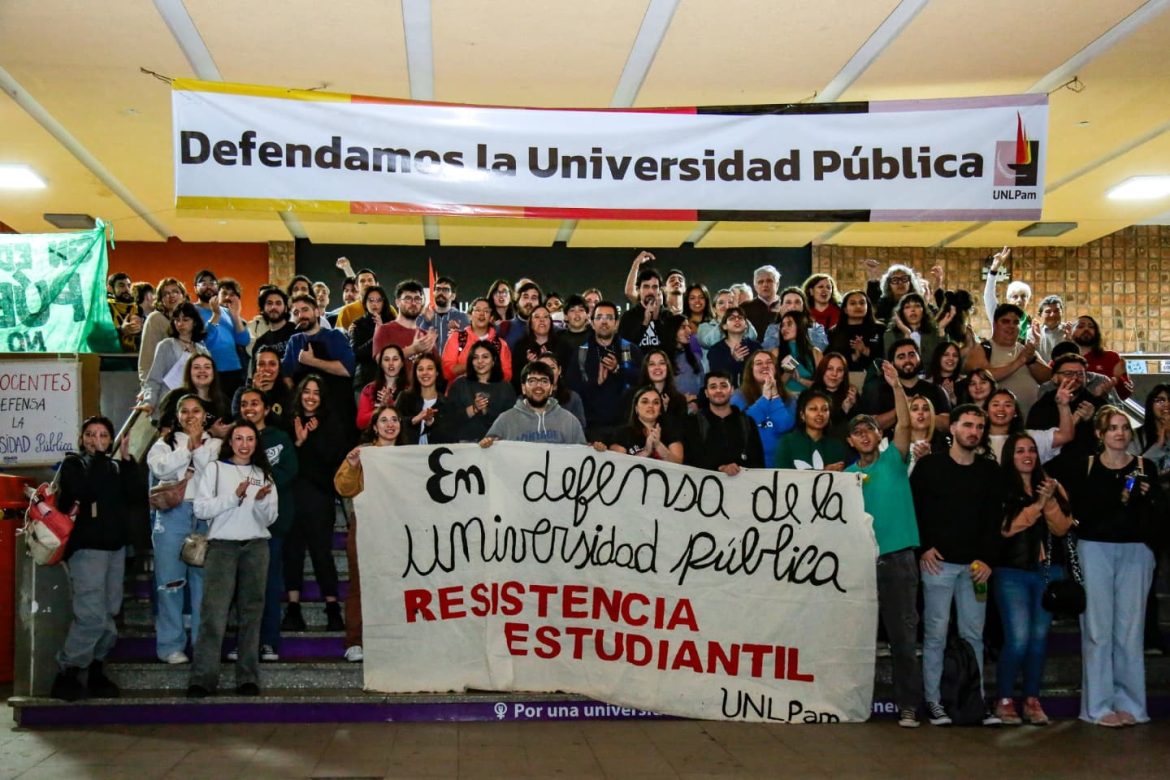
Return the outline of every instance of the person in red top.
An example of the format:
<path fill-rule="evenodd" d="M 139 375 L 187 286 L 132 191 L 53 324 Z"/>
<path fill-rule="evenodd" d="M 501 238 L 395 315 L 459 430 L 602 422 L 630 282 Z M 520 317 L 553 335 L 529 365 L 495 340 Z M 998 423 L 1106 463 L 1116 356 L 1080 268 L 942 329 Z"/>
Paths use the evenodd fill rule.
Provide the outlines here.
<path fill-rule="evenodd" d="M 474 300 L 469 311 L 470 323 L 467 327 L 452 333 L 448 338 L 442 352 L 441 365 L 444 376 L 449 383 L 466 372 L 466 349 L 481 340 L 489 340 L 497 350 L 506 381 L 511 381 L 512 367 L 511 351 L 505 341 L 497 335 L 495 328 L 491 326 L 492 306 L 488 299 L 483 296 Z"/>
<path fill-rule="evenodd" d="M 363 387 L 359 395 L 356 422 L 357 428 L 363 431 L 367 429 L 377 408 L 394 404 L 399 396 L 405 391 L 411 389 L 411 380 L 412 370 L 402 348 L 395 344 L 387 344 L 378 355 L 379 372 L 376 379 Z"/>
<path fill-rule="evenodd" d="M 1123 401 L 1132 395 L 1134 387 L 1132 380 L 1128 376 L 1125 363 L 1117 352 L 1102 349 L 1101 341 L 1101 331 L 1096 319 L 1087 315 L 1080 315 L 1072 332 L 1072 339 L 1078 346 L 1082 355 L 1088 363 L 1088 370 L 1111 378 L 1119 396 Z"/>
<path fill-rule="evenodd" d="M 812 274 L 804 283 L 802 287 L 805 297 L 808 302 L 808 314 L 816 322 L 822 325 L 827 333 L 833 330 L 841 319 L 840 299 L 834 279 L 826 274 Z"/>
<path fill-rule="evenodd" d="M 379 355 L 384 347 L 390 344 L 394 344 L 402 348 L 407 358 L 412 361 L 419 355 L 427 353 L 436 354 L 437 331 L 418 329 L 417 321 L 423 307 L 423 287 L 417 280 L 407 279 L 397 285 L 395 292 L 398 313 L 395 319 L 378 326 L 374 334 L 372 351 L 373 355 Z"/>

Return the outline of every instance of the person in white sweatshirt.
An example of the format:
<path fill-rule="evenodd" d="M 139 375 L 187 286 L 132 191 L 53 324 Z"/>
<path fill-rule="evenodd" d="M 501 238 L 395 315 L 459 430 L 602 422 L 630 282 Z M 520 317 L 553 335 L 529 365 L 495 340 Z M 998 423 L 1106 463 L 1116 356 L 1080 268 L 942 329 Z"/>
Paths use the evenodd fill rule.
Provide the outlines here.
<path fill-rule="evenodd" d="M 264 450 L 259 445 L 258 431 L 252 423 L 240 420 L 229 429 L 219 460 L 208 465 L 198 482 L 194 503 L 195 516 L 209 521 L 208 546 L 204 567 L 204 591 L 201 611 L 202 625 L 197 644 L 187 694 L 188 698 L 201 698 L 215 693 L 218 686 L 221 648 L 229 611 L 234 595 L 237 607 L 239 660 L 236 666 L 236 694 L 246 696 L 259 696 L 259 639 L 269 561 L 268 528 L 277 518 L 278 509 L 276 488 Z"/>
<path fill-rule="evenodd" d="M 184 498 L 175 508 L 152 510 L 152 544 L 154 551 L 154 578 L 156 590 L 156 652 L 158 659 L 172 665 L 187 663 L 187 633 L 183 624 L 184 593 L 189 593 L 191 609 L 190 631 L 192 648 L 198 640 L 203 584 L 203 568 L 189 566 L 180 559 L 180 550 L 188 533 L 207 533 L 207 523 L 193 515 L 197 481 L 209 464 L 219 456 L 221 440 L 212 437 L 204 430 L 205 410 L 202 402 L 195 394 L 182 397 L 177 406 L 178 427 L 169 431 L 152 446 L 147 455 L 152 485 L 186 479 Z"/>

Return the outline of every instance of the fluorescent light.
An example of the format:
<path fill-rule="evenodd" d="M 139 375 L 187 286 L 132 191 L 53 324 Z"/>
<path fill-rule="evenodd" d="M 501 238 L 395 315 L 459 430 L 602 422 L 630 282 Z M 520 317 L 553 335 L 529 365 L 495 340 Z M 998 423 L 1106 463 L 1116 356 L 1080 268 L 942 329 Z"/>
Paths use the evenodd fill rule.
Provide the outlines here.
<path fill-rule="evenodd" d="M 46 187 L 46 183 L 29 166 L 21 164 L 0 164 L 0 188 L 7 189 L 42 189 Z"/>
<path fill-rule="evenodd" d="M 1130 177 L 1106 192 L 1107 197 L 1114 200 L 1148 200 L 1160 198 L 1170 195 L 1170 176 L 1164 175 L 1147 175 Z"/>

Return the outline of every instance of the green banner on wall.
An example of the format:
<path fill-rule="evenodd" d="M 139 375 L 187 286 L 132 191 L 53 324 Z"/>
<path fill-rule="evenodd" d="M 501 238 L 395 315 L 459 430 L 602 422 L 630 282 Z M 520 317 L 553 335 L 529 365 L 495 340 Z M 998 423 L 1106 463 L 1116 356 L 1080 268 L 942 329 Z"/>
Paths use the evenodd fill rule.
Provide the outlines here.
<path fill-rule="evenodd" d="M 0 352 L 121 352 L 107 302 L 106 281 L 108 259 L 104 224 L 99 220 L 93 230 L 84 232 L 28 235 L 24 234 L 0 234 Z"/>

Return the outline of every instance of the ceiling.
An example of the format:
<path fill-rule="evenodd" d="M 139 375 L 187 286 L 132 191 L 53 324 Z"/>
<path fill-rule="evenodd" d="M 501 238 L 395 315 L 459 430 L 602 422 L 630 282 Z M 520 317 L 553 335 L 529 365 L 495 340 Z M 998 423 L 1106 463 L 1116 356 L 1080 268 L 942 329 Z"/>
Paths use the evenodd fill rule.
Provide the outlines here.
<path fill-rule="evenodd" d="M 116 240 L 265 241 L 307 237 L 318 243 L 420 244 L 429 238 L 451 245 L 604 246 L 800 246 L 809 242 L 869 246 L 1079 245 L 1132 224 L 1170 221 L 1170 201 L 1109 202 L 1103 192 L 1130 175 L 1170 172 L 1170 0 L 623 0 L 336 0 L 106 0 L 0 0 L 0 163 L 27 163 L 49 183 L 44 190 L 0 190 L 0 221 L 20 232 L 51 232 L 45 212 L 86 212 L 114 224 Z M 509 105 L 581 107 L 738 104 L 1051 92 L 1044 220 L 1076 222 L 1080 227 L 1058 238 L 1017 238 L 1022 223 L 735 223 L 572 221 L 177 211 L 173 205 L 170 87 L 139 68 L 168 76 L 446 101 Z M 183 48 L 172 28 L 192 27 L 203 44 Z M 1061 87 L 1076 76 L 1080 92 Z"/>

